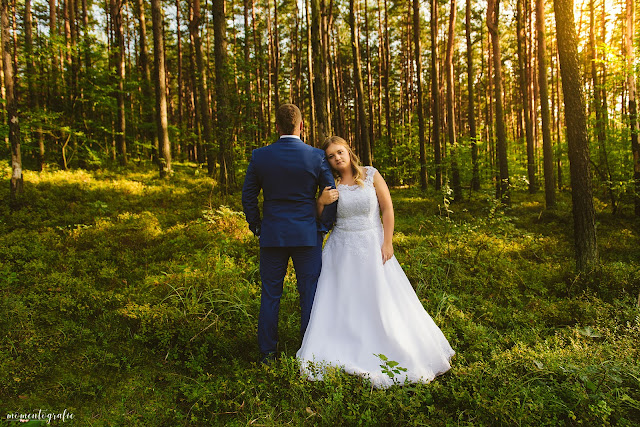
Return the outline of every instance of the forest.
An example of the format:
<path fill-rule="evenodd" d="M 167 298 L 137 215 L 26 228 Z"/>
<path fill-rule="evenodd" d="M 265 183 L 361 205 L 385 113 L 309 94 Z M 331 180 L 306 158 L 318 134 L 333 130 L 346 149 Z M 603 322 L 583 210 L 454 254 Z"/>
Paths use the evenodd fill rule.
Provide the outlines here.
<path fill-rule="evenodd" d="M 73 414 L 51 425 L 637 425 L 640 421 L 640 157 L 636 95 L 638 20 L 634 0 L 488 0 L 484 1 L 354 0 L 150 0 L 0 0 L 1 53 L 0 80 L 0 169 L 4 181 L 0 195 L 0 425 L 13 425 L 17 414 L 37 425 L 47 425 L 46 415 Z M 258 242 L 247 229 L 239 194 L 252 150 L 276 141 L 275 112 L 284 102 L 299 105 L 304 117 L 303 141 L 317 147 L 331 134 L 347 139 L 364 164 L 376 166 L 390 187 L 396 213 L 395 253 L 421 302 L 456 350 L 452 371 L 428 384 L 375 389 L 364 379 L 337 371 L 318 383 L 301 378 L 296 358 L 300 317 L 293 268 L 287 274 L 280 318 L 282 358 L 269 368 L 257 363 L 256 327 L 260 296 Z"/>

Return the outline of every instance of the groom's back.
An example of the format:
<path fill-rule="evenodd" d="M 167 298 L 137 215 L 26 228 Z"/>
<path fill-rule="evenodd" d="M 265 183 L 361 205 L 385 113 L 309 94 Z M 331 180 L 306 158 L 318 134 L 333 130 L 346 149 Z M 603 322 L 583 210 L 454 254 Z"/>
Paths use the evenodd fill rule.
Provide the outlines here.
<path fill-rule="evenodd" d="M 316 244 L 318 227 L 316 219 L 315 202 L 317 191 L 322 182 L 322 166 L 324 158 L 324 152 L 293 138 L 282 138 L 271 145 L 254 150 L 252 156 L 252 165 L 263 193 L 264 199 L 261 238 L 261 246 L 312 246 Z"/>

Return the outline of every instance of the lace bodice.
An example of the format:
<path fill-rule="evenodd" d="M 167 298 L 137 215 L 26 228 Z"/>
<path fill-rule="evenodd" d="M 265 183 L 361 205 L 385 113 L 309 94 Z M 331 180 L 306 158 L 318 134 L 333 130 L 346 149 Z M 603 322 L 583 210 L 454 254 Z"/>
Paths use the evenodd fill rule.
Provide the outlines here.
<path fill-rule="evenodd" d="M 373 181 L 376 169 L 370 166 L 365 166 L 364 186 L 339 184 L 337 188 L 340 194 L 337 209 L 337 214 L 335 226 L 336 230 L 351 231 L 361 231 L 381 228 L 380 212 L 377 197 L 373 183 Z"/>

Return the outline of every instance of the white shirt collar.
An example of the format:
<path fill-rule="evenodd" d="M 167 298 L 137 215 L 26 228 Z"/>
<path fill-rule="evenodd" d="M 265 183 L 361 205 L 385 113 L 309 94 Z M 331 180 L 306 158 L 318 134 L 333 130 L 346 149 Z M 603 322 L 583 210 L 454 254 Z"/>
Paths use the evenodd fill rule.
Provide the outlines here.
<path fill-rule="evenodd" d="M 301 138 L 299 136 L 295 135 L 280 135 L 280 138 L 295 138 L 301 140 Z"/>

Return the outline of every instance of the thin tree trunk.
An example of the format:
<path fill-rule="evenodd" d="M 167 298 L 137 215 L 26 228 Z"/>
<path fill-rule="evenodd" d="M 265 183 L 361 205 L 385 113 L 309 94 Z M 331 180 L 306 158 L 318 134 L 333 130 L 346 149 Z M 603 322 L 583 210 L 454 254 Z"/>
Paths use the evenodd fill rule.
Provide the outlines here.
<path fill-rule="evenodd" d="M 60 95 L 59 88 L 59 78 L 60 50 L 57 43 L 58 36 L 57 21 L 57 13 L 56 0 L 49 0 L 49 27 L 50 35 L 51 51 L 51 70 L 49 83 L 50 95 L 49 104 L 52 110 L 57 112 L 61 111 Z"/>
<path fill-rule="evenodd" d="M 543 0 L 536 0 L 536 25 L 538 46 L 537 50 L 538 60 L 538 73 L 540 100 L 540 110 L 542 126 L 543 148 L 543 158 L 545 189 L 545 200 L 547 209 L 555 208 L 556 200 L 553 151 L 550 128 L 551 124 L 550 120 L 546 57 L 547 53 L 546 44 L 545 7 Z"/>
<path fill-rule="evenodd" d="M 480 186 L 479 167 L 478 156 L 477 135 L 474 102 L 475 97 L 474 92 L 474 78 L 473 55 L 473 47 L 471 39 L 471 0 L 466 0 L 465 19 L 465 28 L 467 47 L 467 78 L 468 100 L 468 117 L 470 137 L 472 162 L 472 170 L 471 189 L 474 191 L 480 191 Z"/>
<path fill-rule="evenodd" d="M 353 59 L 354 73 L 354 83 L 356 90 L 358 110 L 359 125 L 356 133 L 361 150 L 361 158 L 364 165 L 372 165 L 371 147 L 369 137 L 369 128 L 365 105 L 363 81 L 362 80 L 362 67 L 360 55 L 359 38 L 355 16 L 356 8 L 356 0 L 350 0 L 349 19 L 351 30 L 351 43 Z"/>
<path fill-rule="evenodd" d="M 634 65 L 634 50 L 633 41 L 634 37 L 635 9 L 635 4 L 633 0 L 626 0 L 625 50 L 625 54 L 627 63 L 627 85 L 629 96 L 629 121 L 633 161 L 634 199 L 635 216 L 640 216 L 640 146 L 638 140 L 637 105 L 636 102 L 636 87 Z"/>
<path fill-rule="evenodd" d="M 391 163 L 394 167 L 396 165 L 395 158 L 393 155 L 394 141 L 393 136 L 394 134 L 391 119 L 391 103 L 390 88 L 391 84 L 390 79 L 390 42 L 388 16 L 388 1 L 384 0 L 384 39 L 383 43 L 384 47 L 383 62 L 384 73 L 383 80 L 385 103 L 385 122 L 389 155 L 391 159 Z M 397 177 L 393 177 L 395 182 L 396 178 Z M 383 37 L 382 33 L 380 36 Z"/>
<path fill-rule="evenodd" d="M 113 24 L 114 34 L 114 38 L 113 59 L 116 65 L 116 85 L 115 96 L 117 104 L 117 120 L 115 132 L 116 134 L 116 144 L 119 154 L 120 165 L 127 165 L 126 132 L 125 105 L 125 94 L 124 90 L 125 74 L 125 51 L 122 10 L 123 4 L 122 0 L 110 0 L 110 11 Z"/>
<path fill-rule="evenodd" d="M 156 107 L 156 123 L 161 159 L 159 163 L 160 174 L 161 178 L 169 178 L 172 172 L 171 155 L 171 146 L 168 131 L 167 102 L 166 91 L 167 93 L 165 62 L 164 43 L 163 12 L 161 4 L 161 0 L 151 0 L 154 49 L 154 72 Z"/>
<path fill-rule="evenodd" d="M 185 95 L 183 76 L 183 58 L 182 41 L 181 20 L 180 0 L 176 0 L 176 33 L 177 41 L 176 45 L 177 55 L 177 95 L 178 99 L 177 116 L 177 127 L 182 131 L 184 128 L 183 122 L 184 118 L 184 93 Z M 182 140 L 179 135 L 183 132 L 178 132 L 176 144 L 178 147 L 182 146 Z"/>
<path fill-rule="evenodd" d="M 243 0 L 243 7 L 244 31 L 244 46 L 243 44 L 244 64 L 243 68 L 245 81 L 244 83 L 245 97 L 246 99 L 245 104 L 244 119 L 246 123 L 254 123 L 256 118 L 253 112 L 253 98 L 251 76 L 250 42 L 250 31 L 249 18 L 251 3 L 250 5 L 250 0 Z M 256 140 L 255 135 L 255 131 L 252 131 L 252 140 L 247 148 L 252 149 Z"/>
<path fill-rule="evenodd" d="M 494 96 L 495 112 L 496 134 L 496 146 L 498 158 L 499 170 L 499 181 L 497 184 L 497 197 L 506 204 L 510 204 L 508 161 L 506 143 L 506 136 L 504 123 L 502 78 L 501 67 L 501 56 L 498 26 L 499 16 L 499 0 L 489 0 L 487 10 L 487 24 L 491 37 L 492 50 L 494 74 Z"/>
<path fill-rule="evenodd" d="M 365 44 L 366 58 L 367 80 L 368 116 L 369 114 L 369 137 L 372 153 L 375 141 L 374 126 L 374 110 L 373 79 L 371 62 L 372 62 L 370 45 L 369 22 L 369 13 L 368 0 L 364 0 L 364 12 Z"/>
<path fill-rule="evenodd" d="M 528 77 L 527 67 L 529 61 L 527 55 L 527 41 L 525 27 L 523 23 L 524 16 L 522 4 L 525 0 L 517 0 L 517 7 L 516 14 L 518 63 L 519 73 L 519 86 L 523 110 L 522 110 L 524 121 L 527 158 L 527 173 L 529 182 L 528 189 L 530 194 L 535 193 L 537 189 L 533 129 L 530 112 L 530 104 L 529 91 L 530 83 Z"/>
<path fill-rule="evenodd" d="M 228 86 L 228 79 L 230 74 L 228 69 L 227 52 L 226 29 L 225 0 L 213 0 L 214 49 L 216 76 L 217 124 L 217 138 L 219 146 L 219 162 L 220 166 L 219 177 L 219 183 L 225 195 L 234 191 L 235 187 L 235 172 L 232 148 L 232 136 L 230 133 L 230 125 L 232 118 L 230 109 L 231 107 L 229 97 L 231 95 Z"/>
<path fill-rule="evenodd" d="M 143 119 L 145 125 L 145 130 L 143 133 L 147 140 L 152 141 L 152 158 L 156 163 L 158 160 L 157 150 L 158 142 L 157 133 L 153 130 L 155 121 L 153 109 L 147 107 L 152 101 L 153 95 L 149 57 L 147 45 L 147 33 L 144 0 L 136 0 L 139 25 L 139 33 L 140 65 L 143 77 L 142 85 L 143 107 L 144 114 Z"/>
<path fill-rule="evenodd" d="M 455 25 L 457 14 L 456 0 L 451 0 L 446 57 L 445 64 L 447 82 L 446 83 L 446 101 L 448 138 L 451 149 L 451 161 L 452 183 L 454 194 L 454 201 L 458 202 L 463 200 L 463 196 L 457 159 L 458 151 L 456 135 L 455 98 L 455 88 L 453 62 L 453 54 L 455 39 Z"/>
<path fill-rule="evenodd" d="M 7 123 L 9 130 L 9 140 L 11 148 L 11 159 L 12 173 L 10 181 L 10 198 L 9 203 L 11 208 L 15 210 L 20 207 L 23 194 L 23 179 L 21 153 L 21 140 L 17 101 L 15 96 L 14 73 L 12 57 L 12 43 L 10 29 L 8 0 L 0 0 L 0 25 L 2 45 L 2 56 L 6 102 L 7 119 Z"/>
<path fill-rule="evenodd" d="M 198 97 L 198 102 L 200 123 L 202 130 L 202 141 L 207 152 L 207 163 L 209 176 L 213 176 L 215 169 L 216 159 L 213 139 L 212 136 L 212 128 L 206 71 L 200 34 L 201 18 L 201 9 L 200 0 L 192 0 L 192 7 L 193 9 L 189 26 L 193 42 L 196 64 L 196 81 Z"/>
<path fill-rule="evenodd" d="M 325 38 L 325 29 L 323 23 L 323 15 L 325 12 L 324 1 L 318 0 L 311 0 L 311 39 L 313 58 L 313 85 L 316 115 L 316 126 L 319 143 L 323 142 L 331 133 L 329 114 L 327 106 L 329 101 L 328 95 L 328 84 L 324 70 L 326 65 L 326 48 L 322 45 Z"/>
<path fill-rule="evenodd" d="M 420 23 L 419 0 L 412 0 L 413 12 L 413 40 L 415 55 L 417 95 L 418 136 L 419 142 L 420 175 L 419 178 L 422 191 L 426 190 L 428 185 L 428 177 L 426 155 L 426 141 L 424 113 L 424 107 L 422 75 L 422 59 L 420 37 L 420 32 L 421 28 Z"/>
<path fill-rule="evenodd" d="M 280 58 L 279 39 L 278 16 L 278 0 L 273 0 L 274 8 L 273 36 L 273 63 L 272 61 L 273 69 L 272 74 L 273 82 L 274 109 L 277 111 L 280 105 L 280 94 L 279 90 L 280 70 Z"/>
<path fill-rule="evenodd" d="M 306 133 L 310 136 L 310 145 L 317 147 L 319 147 L 323 141 L 319 141 L 316 132 L 316 105 L 314 97 L 315 90 L 314 87 L 314 62 L 312 54 L 312 38 L 310 20 L 310 11 L 309 0 L 305 0 L 305 16 L 307 31 L 307 44 L 306 48 L 307 52 L 308 76 L 309 88 L 308 88 L 310 112 L 309 111 L 310 122 L 310 126 Z"/>
<path fill-rule="evenodd" d="M 40 105 L 39 95 L 37 90 L 36 81 L 37 77 L 36 72 L 35 62 L 33 54 L 33 23 L 31 7 L 31 0 L 25 0 L 24 30 L 27 73 L 28 92 L 29 98 L 29 104 L 32 113 L 39 113 Z M 45 161 L 44 157 L 45 153 L 44 136 L 41 128 L 39 126 L 34 132 L 34 136 L 38 143 L 38 149 L 36 156 L 39 170 L 43 171 L 45 167 Z"/>
<path fill-rule="evenodd" d="M 440 87 L 439 79 L 438 62 L 438 0 L 431 0 L 431 19 L 430 23 L 431 39 L 431 87 L 432 109 L 432 122 L 435 168 L 435 190 L 440 191 L 442 184 L 442 159 L 440 137 L 440 97 L 439 93 Z"/>
<path fill-rule="evenodd" d="M 566 124 L 571 178 L 576 264 L 578 271 L 584 271 L 597 266 L 599 261 L 595 225 L 595 211 L 593 201 L 588 140 L 584 98 L 580 67 L 578 60 L 577 40 L 574 21 L 573 0 L 555 0 L 554 5 L 563 94 L 565 107 L 564 111 Z"/>

